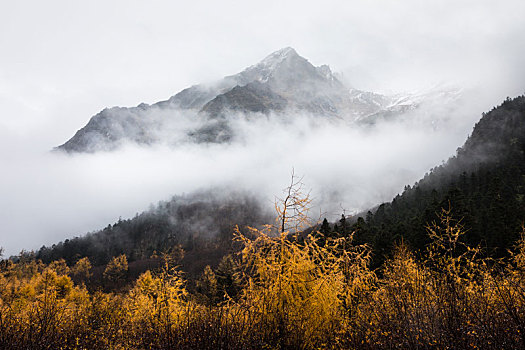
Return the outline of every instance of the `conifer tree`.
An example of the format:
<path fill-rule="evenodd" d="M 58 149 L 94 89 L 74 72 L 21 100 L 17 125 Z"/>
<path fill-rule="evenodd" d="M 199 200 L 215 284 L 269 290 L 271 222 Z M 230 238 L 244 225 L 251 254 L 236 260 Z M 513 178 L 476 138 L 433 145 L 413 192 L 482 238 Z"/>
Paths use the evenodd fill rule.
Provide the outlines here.
<path fill-rule="evenodd" d="M 111 261 L 107 265 L 105 271 L 104 269 L 103 277 L 112 287 L 116 287 L 123 283 L 126 277 L 128 270 L 128 264 L 126 256 L 123 254 L 117 257 L 113 257 Z"/>
<path fill-rule="evenodd" d="M 319 230 L 319 232 L 320 232 L 326 236 L 327 236 L 331 233 L 331 229 L 330 225 L 325 217 L 324 219 Z"/>

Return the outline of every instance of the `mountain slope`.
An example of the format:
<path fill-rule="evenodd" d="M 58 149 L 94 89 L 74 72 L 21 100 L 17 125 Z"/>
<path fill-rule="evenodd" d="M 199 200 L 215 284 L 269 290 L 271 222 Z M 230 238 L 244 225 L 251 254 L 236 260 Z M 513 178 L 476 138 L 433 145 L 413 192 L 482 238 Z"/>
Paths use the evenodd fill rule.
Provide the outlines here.
<path fill-rule="evenodd" d="M 334 115 L 348 94 L 347 90 L 333 75 L 327 66 L 315 67 L 290 47 L 275 52 L 256 64 L 235 75 L 228 76 L 214 84 L 206 85 L 196 85 L 183 90 L 169 99 L 150 105 L 143 104 L 133 108 L 113 108 L 104 110 L 96 115 L 68 141 L 56 148 L 70 152 L 94 152 L 100 150 L 110 150 L 119 147 L 121 143 L 130 141 L 139 144 L 150 144 L 162 140 L 159 130 L 164 129 L 166 124 L 173 124 L 175 128 L 185 128 L 184 123 L 176 124 L 184 116 L 188 116 L 199 123 L 198 127 L 186 130 L 190 140 L 201 142 L 221 142 L 229 140 L 232 136 L 217 137 L 223 129 L 229 132 L 227 126 L 216 124 L 215 119 L 219 117 L 225 118 L 230 113 L 279 113 L 288 108 L 305 111 L 310 113 Z"/>
<path fill-rule="evenodd" d="M 183 268 L 186 272 L 200 272 L 206 264 L 215 265 L 231 248 L 234 229 L 237 225 L 242 231 L 246 225 L 255 227 L 271 221 L 271 217 L 260 205 L 258 200 L 250 194 L 220 189 L 202 191 L 182 196 L 176 196 L 166 202 L 160 202 L 157 206 L 130 219 L 122 220 L 101 230 L 60 242 L 49 247 L 42 247 L 35 256 L 46 263 L 63 258 L 68 264 L 72 264 L 82 257 L 88 257 L 95 266 L 104 265 L 114 256 L 125 254 L 130 261 L 147 261 L 156 253 L 168 252 L 179 245 L 184 251 Z"/>
<path fill-rule="evenodd" d="M 274 92 L 266 85 L 257 81 L 254 81 L 242 87 L 237 85 L 229 91 L 216 97 L 204 105 L 201 111 L 207 113 L 212 117 L 216 117 L 228 111 L 237 111 L 259 113 L 268 113 L 271 111 L 281 111 L 287 106 L 287 100 L 280 95 Z"/>
<path fill-rule="evenodd" d="M 468 231 L 465 238 L 469 244 L 481 244 L 488 253 L 501 257 L 514 244 L 525 221 L 525 97 L 521 96 L 514 99 L 508 99 L 501 105 L 485 114 L 475 126 L 471 135 L 462 147 L 458 149 L 457 155 L 451 158 L 444 164 L 435 168 L 413 187 L 409 186 L 391 202 L 382 204 L 372 213 L 371 211 L 358 219 L 355 225 L 358 241 L 371 243 L 374 247 L 379 261 L 388 252 L 394 243 L 402 239 L 407 243 L 422 250 L 428 242 L 425 226 L 438 218 L 436 214 L 443 208 L 451 208 L 455 219 L 462 221 Z"/>

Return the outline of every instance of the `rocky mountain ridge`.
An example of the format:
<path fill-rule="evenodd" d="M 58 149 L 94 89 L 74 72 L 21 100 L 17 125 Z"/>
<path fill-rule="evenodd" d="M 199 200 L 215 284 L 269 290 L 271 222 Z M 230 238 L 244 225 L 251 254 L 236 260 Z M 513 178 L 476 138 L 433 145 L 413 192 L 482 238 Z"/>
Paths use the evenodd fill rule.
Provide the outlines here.
<path fill-rule="evenodd" d="M 236 136 L 230 125 L 231 114 L 238 114 L 262 116 L 272 114 L 309 115 L 321 118 L 336 119 L 351 123 L 373 123 L 379 119 L 391 118 L 417 108 L 426 98 L 414 99 L 414 96 L 400 95 L 389 96 L 348 88 L 335 76 L 327 65 L 316 67 L 300 55 L 292 48 L 288 47 L 274 52 L 255 65 L 249 67 L 237 74 L 228 76 L 217 82 L 206 85 L 195 85 L 181 91 L 167 100 L 150 105 L 144 103 L 132 108 L 116 107 L 105 109 L 96 115 L 69 140 L 56 149 L 71 152 L 91 152 L 112 150 L 127 142 L 146 145 L 162 142 L 173 144 L 184 142 L 230 142 Z"/>

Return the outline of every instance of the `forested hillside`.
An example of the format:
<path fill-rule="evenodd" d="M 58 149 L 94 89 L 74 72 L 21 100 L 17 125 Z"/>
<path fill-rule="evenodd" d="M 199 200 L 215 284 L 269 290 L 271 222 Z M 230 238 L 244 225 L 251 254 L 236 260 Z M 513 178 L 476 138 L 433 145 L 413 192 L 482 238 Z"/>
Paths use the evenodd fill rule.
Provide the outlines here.
<path fill-rule="evenodd" d="M 463 244 L 464 232 L 447 210 L 442 210 L 437 223 L 428 227 L 427 234 L 430 244 L 424 254 L 415 254 L 405 245 L 399 244 L 380 269 L 370 268 L 371 247 L 356 244 L 352 234 L 337 238 L 314 232 L 300 240 L 290 239 L 289 232 L 278 233 L 275 226 L 263 230 L 251 229 L 248 235 L 236 232 L 235 240 L 241 248 L 223 260 L 215 270 L 207 266 L 194 288 L 170 256 L 164 255 L 158 267 L 150 269 L 122 285 L 122 281 L 130 275 L 125 255 L 112 258 L 101 277 L 113 290 L 92 289 L 85 283 L 94 278 L 94 269 L 85 257 L 69 268 L 62 259 L 46 265 L 37 260 L 2 261 L 0 265 L 0 349 L 314 349 L 523 349 L 525 342 L 525 235 L 519 240 L 507 259 L 496 260 L 481 256 L 480 249 Z M 284 214 L 286 207 L 280 206 L 278 212 Z"/>
<path fill-rule="evenodd" d="M 425 227 L 437 219 L 437 213 L 443 208 L 451 208 L 454 218 L 459 219 L 467 230 L 463 240 L 470 244 L 480 244 L 491 256 L 503 256 L 517 239 L 525 218 L 525 97 L 521 96 L 513 99 L 508 99 L 499 106 L 484 114 L 463 146 L 457 150 L 457 154 L 445 163 L 432 169 L 422 180 L 412 186 L 406 186 L 404 192 L 396 197 L 390 202 L 381 204 L 376 210 L 372 210 L 358 218 L 354 226 L 357 241 L 370 243 L 374 249 L 377 262 L 381 261 L 395 243 L 402 240 L 414 248 L 422 250 L 429 241 Z"/>
<path fill-rule="evenodd" d="M 256 226 L 269 222 L 271 217 L 261 206 L 259 201 L 255 196 L 245 193 L 228 190 L 215 189 L 182 196 L 176 196 L 165 202 L 161 202 L 155 207 L 130 219 L 121 220 L 99 231 L 66 240 L 50 247 L 42 247 L 33 257 L 47 263 L 63 258 L 69 266 L 86 256 L 94 266 L 106 265 L 113 257 L 124 254 L 130 263 L 137 262 L 147 265 L 151 257 L 181 249 L 184 253 L 182 262 L 184 270 L 188 272 L 201 272 L 205 265 L 217 265 L 221 258 L 230 251 L 233 230 L 238 225 L 242 231 L 246 225 Z"/>

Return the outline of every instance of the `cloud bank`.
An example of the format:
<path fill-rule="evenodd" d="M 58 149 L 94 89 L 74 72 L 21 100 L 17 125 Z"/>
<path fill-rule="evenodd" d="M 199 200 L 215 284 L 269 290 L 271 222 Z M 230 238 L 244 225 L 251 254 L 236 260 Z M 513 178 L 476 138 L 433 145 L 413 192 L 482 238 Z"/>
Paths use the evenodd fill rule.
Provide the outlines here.
<path fill-rule="evenodd" d="M 321 215 L 333 219 L 346 210 L 346 214 L 390 199 L 406 185 L 413 183 L 432 167 L 448 157 L 462 143 L 471 128 L 472 120 L 453 118 L 436 122 L 408 115 L 402 120 L 361 127 L 340 121 L 305 115 L 284 115 L 276 116 L 252 115 L 249 119 L 239 116 L 232 116 L 232 127 L 238 138 L 230 144 L 207 144 L 181 143 L 176 146 L 159 144 L 150 146 L 125 145 L 116 151 L 90 154 L 68 154 L 60 152 L 36 152 L 30 147 L 24 148 L 25 138 L 10 140 L 11 145 L 19 148 L 15 154 L 5 148 L 2 152 L 3 159 L 9 159 L 9 167 L 4 170 L 0 187 L 4 200 L 0 209 L 0 219 L 3 223 L 1 244 L 9 255 L 24 249 L 36 249 L 41 246 L 101 228 L 121 217 L 128 218 L 148 208 L 150 204 L 177 194 L 187 193 L 200 189 L 219 187 L 248 191 L 258 195 L 269 208 L 273 205 L 274 197 L 282 194 L 281 190 L 289 183 L 291 171 L 303 176 L 306 188 L 310 189 L 315 204 L 311 216 Z M 450 121 L 454 121 L 455 128 L 451 132 Z"/>

